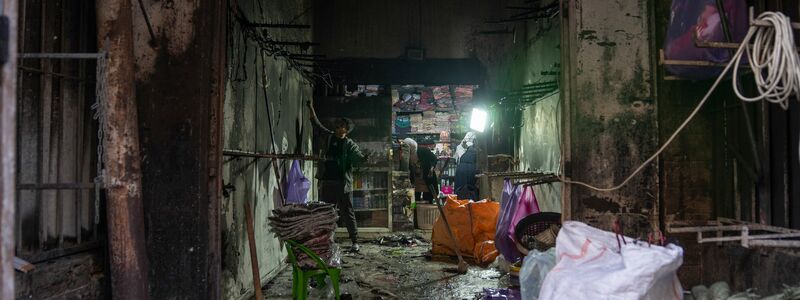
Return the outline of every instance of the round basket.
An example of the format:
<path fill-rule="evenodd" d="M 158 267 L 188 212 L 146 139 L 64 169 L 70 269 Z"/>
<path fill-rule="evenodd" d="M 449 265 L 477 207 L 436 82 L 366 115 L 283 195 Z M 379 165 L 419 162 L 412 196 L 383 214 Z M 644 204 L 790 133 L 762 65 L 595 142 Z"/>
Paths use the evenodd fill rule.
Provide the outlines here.
<path fill-rule="evenodd" d="M 519 221 L 515 228 L 515 238 L 520 246 L 528 250 L 535 249 L 541 251 L 545 251 L 555 245 L 555 240 L 558 230 L 561 225 L 561 214 L 552 212 L 543 212 L 529 215 Z"/>

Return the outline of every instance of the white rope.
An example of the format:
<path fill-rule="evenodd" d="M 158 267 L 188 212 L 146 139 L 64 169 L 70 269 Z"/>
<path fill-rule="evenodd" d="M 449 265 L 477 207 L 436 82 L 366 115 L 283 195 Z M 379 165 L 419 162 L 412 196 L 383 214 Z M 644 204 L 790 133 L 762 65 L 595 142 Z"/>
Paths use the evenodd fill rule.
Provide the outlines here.
<path fill-rule="evenodd" d="M 624 186 L 662 153 L 697 114 L 706 102 L 730 69 L 733 67 L 733 82 L 734 90 L 740 99 L 751 102 L 764 99 L 772 103 L 779 104 L 783 109 L 788 109 L 788 99 L 791 94 L 800 95 L 800 61 L 795 47 L 793 34 L 789 18 L 779 12 L 764 12 L 757 19 L 772 24 L 768 27 L 751 26 L 737 51 L 702 99 L 686 119 L 657 151 L 632 172 L 627 178 L 617 185 L 605 188 L 578 181 L 568 180 L 562 174 L 560 180 L 565 183 L 579 185 L 597 191 L 608 192 L 620 189 Z M 738 90 L 737 83 L 738 67 L 745 51 L 748 55 L 749 62 L 754 73 L 759 95 L 751 98 L 743 96 Z M 798 155 L 800 157 L 800 149 Z"/>

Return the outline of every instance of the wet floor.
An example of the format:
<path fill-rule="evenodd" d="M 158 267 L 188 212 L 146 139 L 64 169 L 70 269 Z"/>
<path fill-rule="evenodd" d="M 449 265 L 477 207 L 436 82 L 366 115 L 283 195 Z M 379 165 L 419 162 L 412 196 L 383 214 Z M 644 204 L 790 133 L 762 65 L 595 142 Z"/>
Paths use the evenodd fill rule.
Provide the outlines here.
<path fill-rule="evenodd" d="M 453 263 L 434 261 L 424 254 L 430 250 L 430 243 L 424 239 L 417 244 L 410 246 L 389 242 L 379 245 L 369 241 L 362 242 L 359 254 L 342 251 L 342 266 L 341 291 L 344 299 L 479 299 L 484 288 L 504 287 L 509 279 L 495 267 L 482 268 L 477 266 L 470 266 L 467 274 L 461 275 L 449 272 L 457 266 Z M 287 268 L 264 288 L 265 299 L 291 299 L 291 268 Z M 324 290 L 312 290 L 309 299 L 328 298 Z M 339 242 L 343 248 L 349 247 L 349 242 Z"/>

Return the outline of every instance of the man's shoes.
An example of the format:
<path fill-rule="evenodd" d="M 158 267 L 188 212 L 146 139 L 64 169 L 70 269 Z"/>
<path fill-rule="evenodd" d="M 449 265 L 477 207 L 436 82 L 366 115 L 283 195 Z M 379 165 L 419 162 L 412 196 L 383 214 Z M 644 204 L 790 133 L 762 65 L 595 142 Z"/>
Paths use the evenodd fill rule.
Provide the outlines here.
<path fill-rule="evenodd" d="M 356 253 L 360 251 L 360 248 L 358 244 L 357 243 L 353 243 L 351 247 L 350 248 L 350 252 L 356 252 Z"/>

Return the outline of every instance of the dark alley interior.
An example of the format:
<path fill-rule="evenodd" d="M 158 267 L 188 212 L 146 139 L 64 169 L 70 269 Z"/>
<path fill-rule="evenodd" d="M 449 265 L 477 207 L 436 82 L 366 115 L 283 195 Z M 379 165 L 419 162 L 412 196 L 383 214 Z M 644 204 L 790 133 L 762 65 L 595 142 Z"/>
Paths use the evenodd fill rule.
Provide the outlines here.
<path fill-rule="evenodd" d="M 0 0 L 0 249 L 0 299 L 776 299 L 800 299 L 800 31 L 800 3 L 795 0 L 431 0 Z"/>

